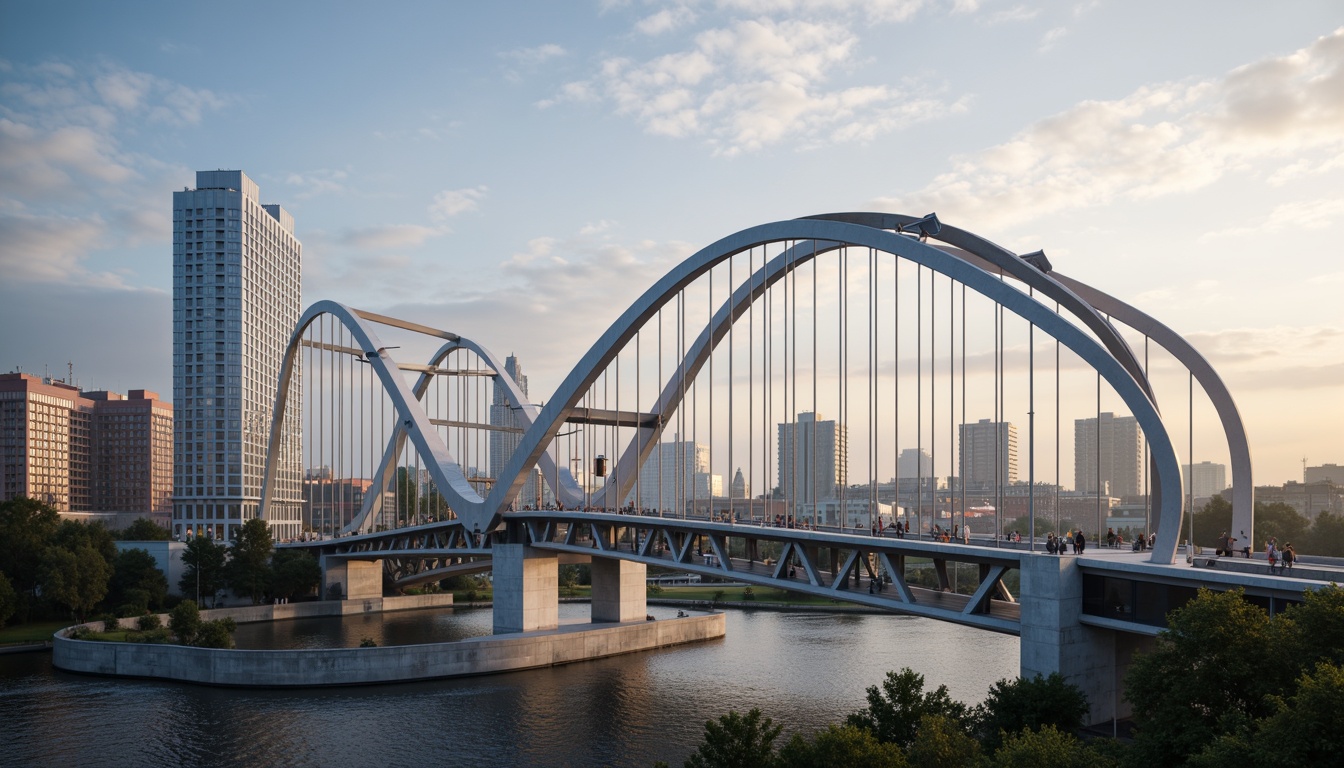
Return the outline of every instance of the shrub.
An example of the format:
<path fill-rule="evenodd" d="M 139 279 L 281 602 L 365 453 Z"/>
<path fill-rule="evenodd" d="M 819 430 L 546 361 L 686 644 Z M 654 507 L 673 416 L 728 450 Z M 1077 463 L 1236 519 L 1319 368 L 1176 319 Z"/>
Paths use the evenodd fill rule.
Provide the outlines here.
<path fill-rule="evenodd" d="M 377 643 L 371 638 L 366 637 L 361 640 L 359 647 L 362 648 L 366 648 L 377 647 Z"/>
<path fill-rule="evenodd" d="M 232 635 L 236 628 L 236 623 L 230 618 L 209 621 L 203 622 L 198 629 L 193 645 L 206 648 L 219 648 L 226 649 L 235 647 Z"/>
<path fill-rule="evenodd" d="M 184 600 L 170 613 L 169 628 L 177 638 L 179 642 L 185 645 L 192 643 L 202 626 L 199 609 L 195 602 L 190 600 Z"/>
<path fill-rule="evenodd" d="M 755 600 L 755 594 L 754 589 L 750 586 L 746 586 L 743 590 L 742 594 L 743 600 Z"/>
<path fill-rule="evenodd" d="M 114 632 L 121 629 L 118 617 L 114 614 L 109 613 L 104 615 L 102 618 L 103 624 L 103 632 Z"/>
<path fill-rule="evenodd" d="M 137 629 L 142 632 L 149 632 L 161 628 L 162 623 L 158 615 L 154 614 L 147 614 L 139 617 L 136 621 Z"/>

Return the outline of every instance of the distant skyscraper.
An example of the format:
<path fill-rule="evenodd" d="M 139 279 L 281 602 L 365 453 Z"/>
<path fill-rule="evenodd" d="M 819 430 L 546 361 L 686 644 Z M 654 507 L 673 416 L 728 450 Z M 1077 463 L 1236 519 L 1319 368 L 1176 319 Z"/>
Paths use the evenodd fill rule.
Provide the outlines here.
<path fill-rule="evenodd" d="M 492 430 L 489 435 L 490 476 L 501 482 L 500 473 L 513 455 L 521 440 L 521 432 L 515 431 Z M 494 384 L 490 412 L 490 425 L 510 430 L 520 430 L 524 424 L 518 417 L 518 412 L 509 404 L 505 388 L 498 384 Z M 516 508 L 539 507 L 542 501 L 539 495 L 538 473 L 534 471 L 523 486 L 515 502 Z M 505 361 L 505 371 L 517 384 L 525 401 L 528 395 L 528 378 L 522 372 L 517 356 L 511 355 Z"/>
<path fill-rule="evenodd" d="M 1091 493 L 1102 491 L 1113 497 L 1139 496 L 1142 492 L 1142 434 L 1135 417 L 1116 417 L 1113 413 L 1103 412 L 1096 418 L 1075 420 L 1074 470 L 1076 491 Z"/>
<path fill-rule="evenodd" d="M 847 429 L 833 420 L 823 421 L 818 413 L 805 412 L 799 414 L 795 423 L 778 423 L 778 474 L 781 492 L 784 498 L 804 502 L 835 498 L 838 488 L 847 484 Z"/>
<path fill-rule="evenodd" d="M 1332 482 L 1339 486 L 1344 487 L 1344 466 L 1329 463 L 1318 466 L 1304 466 L 1304 483 Z"/>
<path fill-rule="evenodd" d="M 1192 465 L 1184 465 L 1185 476 L 1191 487 L 1186 491 L 1197 498 L 1210 497 L 1219 493 L 1227 488 L 1226 477 L 1226 465 L 1205 461 Z"/>
<path fill-rule="evenodd" d="M 985 489 L 1008 485 L 1017 481 L 1018 465 L 1018 446 L 1016 426 L 1007 422 L 993 422 L 988 419 L 982 419 L 975 423 L 959 425 L 959 474 L 967 489 Z"/>
<path fill-rule="evenodd" d="M 929 478 L 932 472 L 932 458 L 926 451 L 906 448 L 900 452 L 897 464 L 897 470 L 899 477 L 903 480 L 914 478 Z"/>
<path fill-rule="evenodd" d="M 632 501 L 637 494 L 640 507 L 671 512 L 683 510 L 683 501 L 688 505 L 696 499 L 705 500 L 711 495 L 722 495 L 722 476 L 709 474 L 709 449 L 707 445 L 677 440 L 674 435 L 674 440 L 653 445 L 649 455 L 640 468 L 638 480 L 626 501 Z"/>
<path fill-rule="evenodd" d="M 750 498 L 750 488 L 740 467 L 738 467 L 732 480 L 730 490 L 731 498 L 738 499 Z"/>
<path fill-rule="evenodd" d="M 272 413 L 284 349 L 301 313 L 301 244 L 295 237 L 292 216 L 278 205 L 261 205 L 257 185 L 241 171 L 198 171 L 195 189 L 173 192 L 174 264 L 173 339 L 175 421 L 174 448 L 173 533 L 232 538 L 235 528 L 259 513 Z M 301 374 L 292 377 L 267 523 L 278 540 L 301 533 Z"/>

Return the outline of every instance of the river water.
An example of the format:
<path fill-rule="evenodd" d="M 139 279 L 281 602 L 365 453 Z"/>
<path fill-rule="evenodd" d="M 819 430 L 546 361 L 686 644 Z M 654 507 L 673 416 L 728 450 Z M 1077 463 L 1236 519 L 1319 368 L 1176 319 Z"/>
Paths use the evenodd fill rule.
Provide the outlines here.
<path fill-rule="evenodd" d="M 1018 674 L 1018 638 L 915 617 L 728 609 L 726 639 L 539 670 L 480 677 L 398 685 L 296 690 L 221 689 L 174 683 L 86 677 L 53 670 L 48 653 L 0 655 L 0 766 L 104 766 L 442 766 L 649 766 L 658 759 L 679 766 L 702 736 L 704 721 L 734 709 L 758 708 L 791 731 L 811 732 L 863 706 L 866 687 L 879 684 L 887 671 L 909 666 L 925 676 L 928 687 L 945 684 L 954 698 L 970 703 L 981 701 L 993 681 Z M 382 645 L 446 640 L 490 633 L 490 610 L 438 610 L 240 626 L 237 637 L 239 648 L 353 646 L 366 636 Z M 587 605 L 561 605 L 561 621 L 587 619 Z M 655 616 L 675 615 L 675 609 L 650 606 Z"/>

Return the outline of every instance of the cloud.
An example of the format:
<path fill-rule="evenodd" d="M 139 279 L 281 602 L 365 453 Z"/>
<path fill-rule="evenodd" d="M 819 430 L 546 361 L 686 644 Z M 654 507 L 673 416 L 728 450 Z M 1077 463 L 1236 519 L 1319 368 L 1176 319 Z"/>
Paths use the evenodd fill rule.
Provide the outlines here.
<path fill-rule="evenodd" d="M 637 22 L 634 28 L 643 35 L 656 36 L 674 30 L 694 21 L 695 17 L 694 11 L 690 8 L 685 6 L 666 8 Z"/>
<path fill-rule="evenodd" d="M 1266 59 L 1234 70 L 1221 79 L 1151 85 L 1115 101 L 1085 101 L 1066 111 L 1030 125 L 1007 142 L 954 160 L 954 167 L 917 192 L 879 199 L 871 203 L 880 210 L 935 210 L 950 217 L 973 215 L 987 226 L 1037 218 L 1065 210 L 1103 205 L 1117 199 L 1149 199 L 1206 187 L 1227 174 L 1261 162 L 1269 164 L 1280 158 L 1314 153 L 1333 161 L 1344 147 L 1344 27 L 1290 55 Z"/>
<path fill-rule="evenodd" d="M 1019 5 L 990 14 L 984 19 L 984 23 L 991 25 L 1025 21 L 1038 17 L 1042 9 Z"/>
<path fill-rule="evenodd" d="M 907 125 L 965 109 L 965 100 L 947 103 L 914 81 L 877 85 L 830 86 L 830 79 L 857 66 L 859 41 L 848 18 L 819 20 L 757 16 L 702 30 L 683 49 L 642 60 L 626 57 L 608 57 L 593 78 L 566 83 L 550 98 L 538 102 L 539 109 L 569 102 L 599 102 L 609 104 L 617 114 L 636 120 L 650 134 L 678 138 L 701 138 L 719 154 L 730 156 L 789 141 L 809 145 L 869 140 Z M 767 13 L 799 5 L 811 10 L 829 7 L 852 14 L 883 14 L 903 18 L 904 11 L 919 7 L 919 3 L 858 4 L 854 3 L 728 3 L 735 11 Z"/>
<path fill-rule="evenodd" d="M 286 185 L 299 188 L 296 199 L 309 199 L 324 194 L 341 193 L 346 191 L 346 183 L 350 173 L 346 170 L 338 169 L 318 169 L 310 172 L 291 172 L 286 176 L 284 181 Z"/>
<path fill-rule="evenodd" d="M 1063 37 L 1067 36 L 1068 32 L 1067 28 L 1063 27 L 1055 27 L 1044 33 L 1038 46 L 1038 53 L 1045 53 L 1052 49 Z"/>
<path fill-rule="evenodd" d="M 1223 238 L 1242 237 L 1254 235 L 1263 235 L 1286 230 L 1299 230 L 1320 229 L 1328 227 L 1344 218 L 1344 198 L 1327 198 L 1323 199 L 1298 201 L 1281 204 L 1251 225 L 1230 228 L 1206 233 L 1198 239 L 1201 244 Z"/>
<path fill-rule="evenodd" d="M 499 53 L 500 57 L 526 64 L 534 65 L 542 63 L 554 58 L 565 56 L 568 52 L 558 44 L 544 44 L 536 47 L 516 49 Z"/>
<path fill-rule="evenodd" d="M 133 131 L 141 139 L 156 131 L 171 132 L 177 142 L 181 128 L 200 123 L 209 113 L 231 102 L 231 98 L 107 62 L 72 62 L 52 60 L 33 65 L 12 64 L 0 69 L 0 233 L 4 241 L 0 262 L 6 281 L 28 284 L 67 282 L 72 285 L 123 291 L 137 273 L 128 249 L 150 246 L 170 247 L 170 225 L 164 209 L 165 190 L 176 186 L 188 171 L 125 148 L 122 139 Z M 114 272 L 88 266 L 95 257 L 118 264 Z"/>
<path fill-rule="evenodd" d="M 433 217 L 440 220 L 455 216 L 467 212 L 478 210 L 478 202 L 484 197 L 489 188 L 483 186 L 453 190 L 445 190 L 436 194 L 428 210 Z"/>
<path fill-rule="evenodd" d="M 0 250 L 0 272 L 5 275 L 6 282 L 21 283 L 58 283 L 119 289 L 125 287 L 120 277 L 109 273 L 90 273 L 80 263 L 88 254 L 102 246 L 106 236 L 107 224 L 97 217 L 83 219 L 8 213 L 0 214 L 0 241 L 5 244 Z"/>
<path fill-rule="evenodd" d="M 341 234 L 339 244 L 354 248 L 380 250 L 418 247 L 433 237 L 445 234 L 446 230 L 418 225 L 386 225 L 350 230 Z"/>

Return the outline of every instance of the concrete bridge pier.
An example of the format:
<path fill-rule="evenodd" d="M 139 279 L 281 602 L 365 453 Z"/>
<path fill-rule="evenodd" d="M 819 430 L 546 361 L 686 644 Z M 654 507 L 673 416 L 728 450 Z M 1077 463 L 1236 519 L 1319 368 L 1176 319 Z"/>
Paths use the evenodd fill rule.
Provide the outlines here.
<path fill-rule="evenodd" d="M 1151 647 L 1152 638 L 1081 624 L 1083 581 L 1077 558 L 1043 554 L 1024 557 L 1021 562 L 1020 675 L 1025 678 L 1058 673 L 1085 693 L 1091 707 L 1086 721 L 1092 726 L 1128 717 L 1132 709 L 1124 700 L 1123 680 L 1135 651 Z"/>
<path fill-rule="evenodd" d="M 331 595 L 335 586 L 341 599 L 358 600 L 383 597 L 383 560 L 346 560 L 324 555 L 320 562 L 323 575 L 323 596 Z"/>
<path fill-rule="evenodd" d="M 526 545 L 526 535 L 518 524 L 510 524 L 507 530 L 497 535 L 492 545 L 494 602 L 493 615 L 493 630 L 495 634 L 514 633 L 556 628 L 558 623 L 559 586 L 558 555 Z"/>
<path fill-rule="evenodd" d="M 618 559 L 594 557 L 591 563 L 592 586 L 591 615 L 592 622 L 624 622 L 645 620 L 647 613 L 647 565 Z"/>

